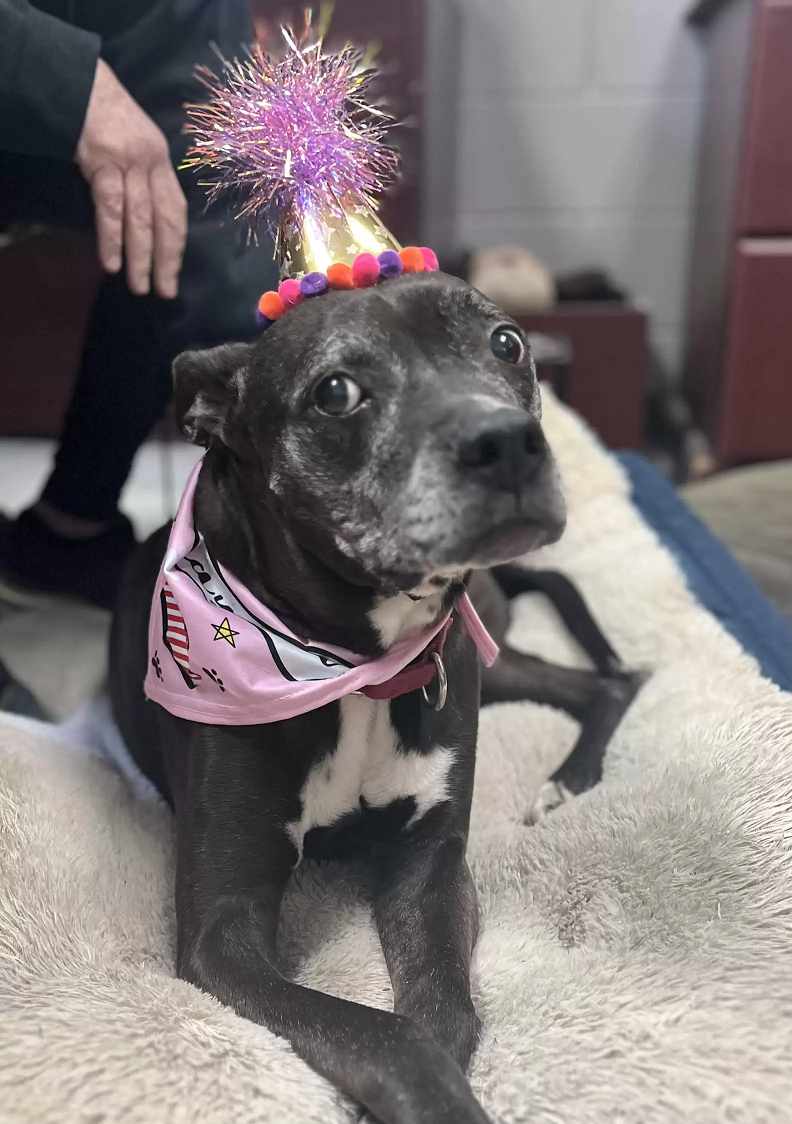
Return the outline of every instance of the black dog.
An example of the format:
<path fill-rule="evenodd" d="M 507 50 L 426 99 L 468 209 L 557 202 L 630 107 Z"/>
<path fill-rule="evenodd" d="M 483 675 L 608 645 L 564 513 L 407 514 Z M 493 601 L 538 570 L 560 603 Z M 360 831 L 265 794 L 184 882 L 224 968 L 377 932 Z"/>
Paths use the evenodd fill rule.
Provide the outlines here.
<path fill-rule="evenodd" d="M 142 547 L 127 575 L 112 635 L 111 682 L 116 717 L 131 753 L 176 809 L 178 974 L 289 1041 L 300 1056 L 386 1124 L 482 1124 L 486 1119 L 463 1075 L 476 1044 L 479 1026 L 469 993 L 469 964 L 477 933 L 476 897 L 465 857 L 474 770 L 480 679 L 476 649 L 456 617 L 444 643 L 447 704 L 438 710 L 418 690 L 387 702 L 354 695 L 295 718 L 259 726 L 209 726 L 179 719 L 143 699 L 149 606 L 167 540 L 167 528 Z M 233 345 L 181 356 L 174 366 L 176 406 L 191 439 L 208 447 L 196 491 L 194 519 L 212 556 L 296 633 L 372 657 L 449 609 L 475 571 L 508 561 L 560 536 L 566 517 L 557 472 L 540 426 L 540 402 L 535 373 L 519 328 L 468 285 L 441 274 L 418 274 L 371 289 L 327 295 L 305 303 L 272 325 L 255 346 Z M 374 875 L 374 912 L 394 990 L 394 1015 L 345 1001 L 290 983 L 277 969 L 275 942 L 282 893 L 301 854 L 319 858 L 366 854 Z M 488 677 L 490 699 L 537 696 L 587 718 L 621 668 L 603 640 L 597 672 L 575 672 L 555 688 L 527 657 L 508 655 L 503 678 Z M 584 749 L 572 774 L 597 779 L 602 734 Z M 543 579 L 500 571 L 507 595 Z M 490 618 L 501 618 L 504 604 L 480 587 Z M 568 601 L 557 586 L 549 591 L 562 609 Z M 612 715 L 626 707 L 624 691 Z"/>

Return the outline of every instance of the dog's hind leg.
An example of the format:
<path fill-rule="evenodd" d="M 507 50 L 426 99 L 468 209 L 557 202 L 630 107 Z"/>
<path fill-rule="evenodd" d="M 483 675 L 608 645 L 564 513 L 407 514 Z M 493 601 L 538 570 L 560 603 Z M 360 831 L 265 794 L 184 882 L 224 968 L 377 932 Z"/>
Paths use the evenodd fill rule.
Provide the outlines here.
<path fill-rule="evenodd" d="M 482 705 L 511 701 L 530 701 L 564 711 L 581 724 L 580 735 L 569 756 L 540 790 L 528 821 L 536 822 L 547 812 L 597 784 L 602 776 L 605 751 L 614 732 L 644 681 L 643 674 L 626 672 L 604 676 L 594 671 L 554 665 L 536 656 L 520 653 L 506 645 L 492 668 L 482 670 Z"/>
<path fill-rule="evenodd" d="M 496 665 L 482 673 L 482 703 L 525 700 L 551 706 L 566 712 L 581 724 L 581 732 L 572 752 L 538 794 L 528 821 L 535 822 L 549 811 L 598 783 L 602 776 L 605 751 L 614 732 L 644 680 L 643 674 L 628 672 L 594 619 L 582 595 L 565 575 L 552 571 L 529 570 L 513 565 L 497 566 L 492 574 L 504 596 L 510 599 L 527 592 L 542 592 L 551 602 L 573 637 L 586 653 L 597 670 L 583 670 L 554 665 L 537 657 L 520 653 L 505 644 Z M 490 589 L 485 604 L 492 605 L 495 600 Z"/>
<path fill-rule="evenodd" d="M 579 718 L 581 725 L 580 734 L 570 754 L 539 791 L 526 822 L 533 825 L 555 808 L 596 785 L 602 778 L 605 753 L 612 736 L 641 686 L 644 677 L 636 674 L 600 679 L 598 688 L 585 711 Z"/>
<path fill-rule="evenodd" d="M 560 572 L 528 569 L 514 565 L 502 565 L 494 568 L 493 575 L 504 594 L 509 600 L 527 592 L 541 592 L 549 599 L 571 635 L 586 653 L 598 672 L 604 676 L 621 673 L 624 666 L 620 658 L 608 641 L 591 613 L 585 600 L 570 579 Z"/>
<path fill-rule="evenodd" d="M 494 667 L 482 671 L 482 705 L 510 701 L 530 701 L 564 711 L 581 724 L 580 735 L 569 756 L 540 791 L 529 819 L 533 823 L 553 808 L 594 786 L 601 778 L 606 747 L 643 681 L 642 675 L 625 673 L 603 676 L 594 671 L 554 665 L 536 656 L 520 653 L 506 645 Z"/>
<path fill-rule="evenodd" d="M 553 664 L 539 657 L 519 652 L 505 644 L 493 668 L 482 668 L 481 689 L 481 705 L 513 701 L 531 701 L 565 711 L 581 722 L 600 691 L 603 679 L 597 672 Z"/>

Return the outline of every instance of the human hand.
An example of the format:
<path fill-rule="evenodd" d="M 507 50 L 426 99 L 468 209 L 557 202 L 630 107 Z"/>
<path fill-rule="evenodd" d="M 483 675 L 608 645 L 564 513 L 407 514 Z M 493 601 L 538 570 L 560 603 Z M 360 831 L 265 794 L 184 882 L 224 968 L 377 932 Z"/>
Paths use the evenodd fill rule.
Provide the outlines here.
<path fill-rule="evenodd" d="M 111 67 L 99 59 L 82 131 L 75 151 L 75 161 L 90 186 L 95 208 L 99 254 L 103 267 L 112 274 L 121 268 L 122 248 L 126 250 L 127 280 L 132 293 L 148 294 L 153 277 L 155 291 L 163 298 L 176 297 L 187 226 L 187 204 L 170 160 L 166 137 L 118 81 Z"/>

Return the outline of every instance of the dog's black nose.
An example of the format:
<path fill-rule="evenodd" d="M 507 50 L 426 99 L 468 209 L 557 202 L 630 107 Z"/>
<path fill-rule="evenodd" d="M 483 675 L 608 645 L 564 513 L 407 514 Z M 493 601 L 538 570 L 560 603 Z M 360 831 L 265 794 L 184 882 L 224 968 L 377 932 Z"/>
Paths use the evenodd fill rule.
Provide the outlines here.
<path fill-rule="evenodd" d="M 499 489 L 513 491 L 532 482 L 539 472 L 546 458 L 547 445 L 539 423 L 524 411 L 516 408 L 503 408 L 467 419 L 460 429 L 457 440 L 457 458 L 460 469 L 479 480 L 483 484 Z"/>

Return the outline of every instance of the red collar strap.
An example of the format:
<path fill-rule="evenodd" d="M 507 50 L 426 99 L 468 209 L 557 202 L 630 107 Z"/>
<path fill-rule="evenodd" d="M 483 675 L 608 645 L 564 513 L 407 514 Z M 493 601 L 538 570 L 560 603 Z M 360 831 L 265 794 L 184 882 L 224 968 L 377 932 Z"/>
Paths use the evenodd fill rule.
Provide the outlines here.
<path fill-rule="evenodd" d="M 390 700 L 420 689 L 424 689 L 424 700 L 436 710 L 441 710 L 445 704 L 446 688 L 446 680 L 445 669 L 442 658 L 445 640 L 453 620 L 451 616 L 421 654 L 412 662 L 387 681 L 362 688 L 361 693 L 372 700 Z M 438 679 L 436 699 L 431 703 L 426 690 L 436 675 Z"/>

